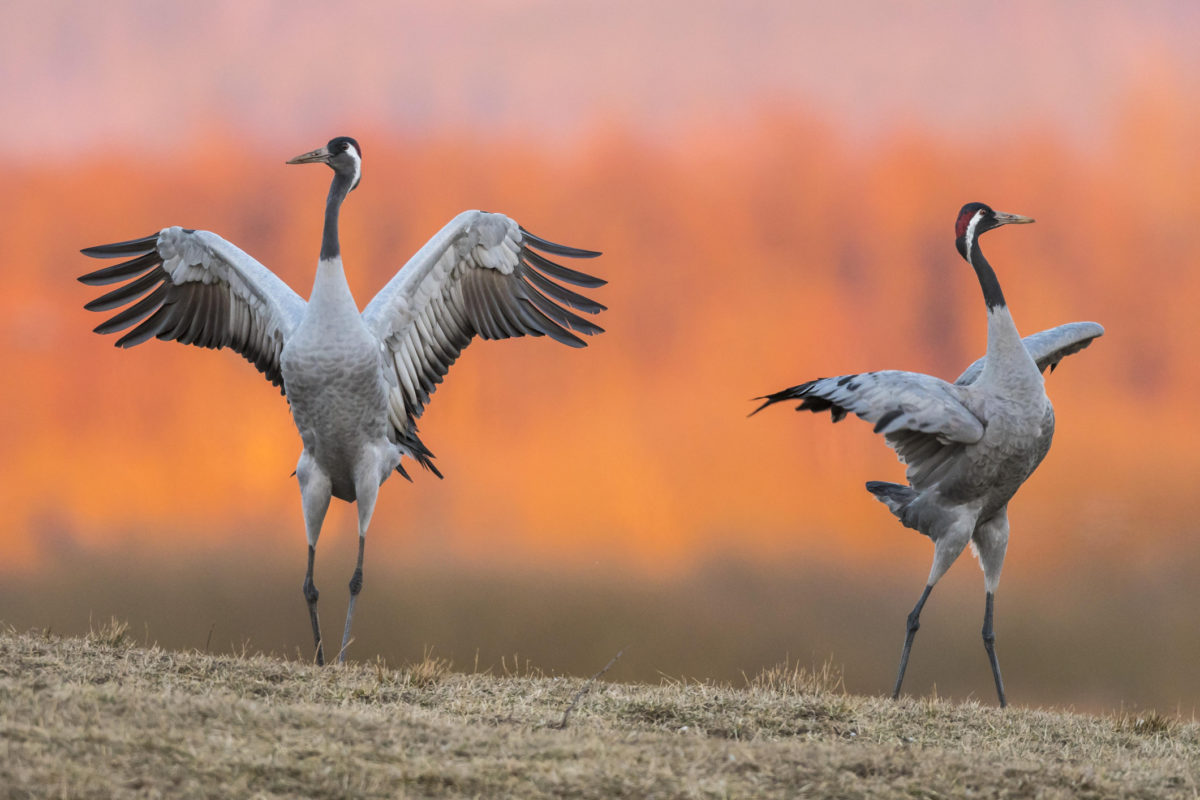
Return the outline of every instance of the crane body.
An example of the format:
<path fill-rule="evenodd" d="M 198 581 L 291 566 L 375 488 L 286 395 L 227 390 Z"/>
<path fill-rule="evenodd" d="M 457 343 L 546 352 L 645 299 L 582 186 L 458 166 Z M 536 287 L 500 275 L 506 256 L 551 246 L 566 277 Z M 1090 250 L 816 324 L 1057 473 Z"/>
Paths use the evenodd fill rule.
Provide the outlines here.
<path fill-rule="evenodd" d="M 95 286 L 123 283 L 85 306 L 94 311 L 122 310 L 95 328 L 99 334 L 132 329 L 115 342 L 125 348 L 155 338 L 215 349 L 231 348 L 253 363 L 287 398 L 303 447 L 296 469 L 309 548 L 303 592 L 309 611 L 317 663 L 324 663 L 324 645 L 317 611 L 318 593 L 313 578 L 316 546 L 331 497 L 356 503 L 358 515 L 358 556 L 338 660 L 345 660 L 357 596 L 361 590 L 365 539 L 381 484 L 395 471 L 408 478 L 401 460 L 407 456 L 441 477 L 417 431 L 416 421 L 460 352 L 477 336 L 487 339 L 545 335 L 574 348 L 587 344 L 575 334 L 594 335 L 603 329 L 570 310 L 598 314 L 604 306 L 562 284 L 594 288 L 606 282 L 551 261 L 545 254 L 591 259 L 600 253 L 559 245 L 532 235 L 503 214 L 463 211 L 419 251 L 360 313 L 346 279 L 337 231 L 341 204 L 362 178 L 362 150 L 355 139 L 339 136 L 324 146 L 291 159 L 288 164 L 325 163 L 334 173 L 326 203 L 321 250 L 311 295 L 307 302 L 264 266 L 216 234 L 170 226 L 149 237 L 84 249 L 83 254 L 98 258 L 133 256 L 131 260 L 80 276 L 80 282 Z"/>
<path fill-rule="evenodd" d="M 893 697 L 899 696 L 920 615 L 933 587 L 970 543 L 978 558 L 985 577 L 985 613 L 982 634 L 1001 707 L 1008 704 L 994 646 L 994 598 L 1006 553 L 1009 531 L 1007 504 L 1048 453 L 1056 424 L 1053 407 L 1045 392 L 1043 373 L 1105 332 L 1093 322 L 1070 323 L 1021 339 L 995 274 L 979 248 L 978 236 L 1001 225 L 1034 222 L 1028 217 L 996 212 L 982 203 L 970 203 L 960 211 L 956 225 L 956 244 L 962 257 L 975 269 L 987 308 L 988 351 L 953 383 L 923 374 L 891 370 L 817 379 L 768 395 L 756 412 L 775 403 L 799 399 L 797 410 L 829 411 L 835 423 L 851 413 L 873 424 L 906 465 L 907 485 L 871 480 L 865 487 L 905 525 L 932 539 L 935 553 L 924 591 L 909 616 Z"/>

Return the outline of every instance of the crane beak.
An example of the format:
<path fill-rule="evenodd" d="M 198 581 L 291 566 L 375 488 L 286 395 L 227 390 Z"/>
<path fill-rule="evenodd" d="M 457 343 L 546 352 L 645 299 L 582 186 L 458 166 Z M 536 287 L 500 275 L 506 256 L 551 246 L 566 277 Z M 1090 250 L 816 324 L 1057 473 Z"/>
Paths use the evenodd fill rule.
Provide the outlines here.
<path fill-rule="evenodd" d="M 1008 224 L 1027 224 L 1035 222 L 1033 218 L 1021 215 L 995 212 L 995 225 L 998 226 Z"/>
<path fill-rule="evenodd" d="M 297 164 L 320 163 L 327 163 L 332 156 L 327 146 L 296 156 L 285 163 L 291 165 Z"/>

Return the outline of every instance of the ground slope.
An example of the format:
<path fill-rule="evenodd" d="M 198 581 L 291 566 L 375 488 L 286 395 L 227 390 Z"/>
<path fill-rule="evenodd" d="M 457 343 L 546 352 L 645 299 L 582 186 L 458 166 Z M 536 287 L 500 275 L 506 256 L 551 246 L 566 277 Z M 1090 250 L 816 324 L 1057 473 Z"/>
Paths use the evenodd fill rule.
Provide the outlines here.
<path fill-rule="evenodd" d="M 915 699 L 899 701 L 843 695 L 828 678 L 785 669 L 765 673 L 741 689 L 670 680 L 659 686 L 625 685 L 532 675 L 526 667 L 505 675 L 453 673 L 435 659 L 397 670 L 375 664 L 328 668 L 260 656 L 230 657 L 133 646 L 118 625 L 79 639 L 32 633 L 0 632 L 0 797 L 570 797 L 574 798 L 843 797 L 1194 797 L 1200 785 L 1200 725 L 1155 715 L 1102 717 Z M 558 727 L 573 699 L 587 685 L 564 728 Z"/>

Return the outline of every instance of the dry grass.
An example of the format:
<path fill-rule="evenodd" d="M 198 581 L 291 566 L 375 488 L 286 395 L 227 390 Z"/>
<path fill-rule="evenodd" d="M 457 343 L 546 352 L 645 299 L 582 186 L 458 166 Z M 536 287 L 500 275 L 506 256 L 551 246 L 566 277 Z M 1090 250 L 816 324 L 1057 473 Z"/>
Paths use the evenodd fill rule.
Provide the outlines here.
<path fill-rule="evenodd" d="M 826 660 L 821 667 L 811 670 L 805 668 L 797 662 L 786 661 L 761 671 L 758 675 L 751 678 L 743 673 L 748 687 L 786 695 L 801 694 L 830 694 L 845 693 L 844 676 L 841 668 L 830 660 Z"/>
<path fill-rule="evenodd" d="M 0 634 L 0 797 L 571 797 L 575 798 L 878 797 L 1149 798 L 1197 796 L 1200 767 L 1200 725 L 1152 713 L 1100 717 L 913 699 L 898 702 L 844 694 L 837 670 L 829 665 L 812 672 L 787 663 L 749 679 L 745 689 L 681 680 L 655 686 L 600 683 L 578 704 L 565 731 L 554 728 L 584 679 L 542 676 L 520 661 L 505 674 L 457 673 L 437 657 L 395 670 L 381 662 L 326 669 L 258 655 L 235 656 L 172 652 L 135 645 L 122 624 L 112 623 L 81 639 L 10 631 Z"/>

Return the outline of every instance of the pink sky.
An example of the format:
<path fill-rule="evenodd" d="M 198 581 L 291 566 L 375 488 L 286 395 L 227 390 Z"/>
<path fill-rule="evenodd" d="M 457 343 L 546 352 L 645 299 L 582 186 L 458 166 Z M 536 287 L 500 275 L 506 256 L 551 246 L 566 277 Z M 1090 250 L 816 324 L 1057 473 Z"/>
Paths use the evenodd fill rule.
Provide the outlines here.
<path fill-rule="evenodd" d="M 1091 144 L 1113 126 L 1113 106 L 1156 79 L 1178 80 L 1194 91 L 1200 64 L 1194 36 L 1200 28 L 1200 4 L 1184 0 L 1112 3 L 1011 1 L 1002 3 L 782 2 L 645 2 L 641 0 L 381 3 L 253 2 L 158 3 L 151 0 L 119 0 L 102 4 L 8 2 L 0 12 L 0 73 L 6 77 L 0 103 L 8 151 L 64 153 L 115 144 L 130 149 L 178 149 L 203 131 L 239 132 L 261 142 L 322 140 L 337 131 L 382 125 L 416 137 L 432 131 L 490 131 L 563 143 L 598 126 L 620 126 L 658 136 L 733 124 L 768 107 L 797 106 L 824 118 L 851 138 L 897 127 L 932 127 L 948 138 L 1005 135 L 1034 126 L 1061 129 L 1080 143 Z"/>

